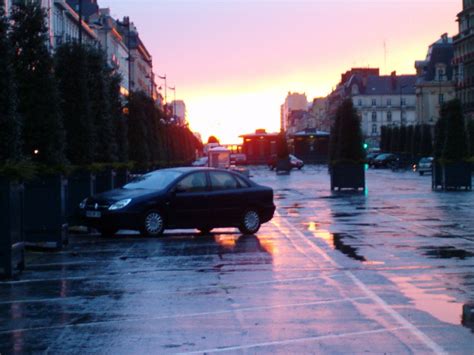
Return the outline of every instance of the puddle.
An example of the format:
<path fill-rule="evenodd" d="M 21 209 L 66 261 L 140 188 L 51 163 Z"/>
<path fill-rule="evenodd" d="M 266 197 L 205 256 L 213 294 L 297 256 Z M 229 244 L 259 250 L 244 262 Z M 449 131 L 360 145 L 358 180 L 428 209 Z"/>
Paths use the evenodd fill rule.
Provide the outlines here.
<path fill-rule="evenodd" d="M 420 249 L 426 250 L 423 254 L 431 258 L 440 259 L 449 259 L 456 258 L 462 260 L 469 258 L 474 257 L 474 253 L 461 249 L 456 248 L 451 246 L 446 246 L 442 247 L 424 247 Z"/>
<path fill-rule="evenodd" d="M 334 248 L 339 251 L 351 258 L 358 261 L 367 262 L 366 258 L 362 256 L 357 253 L 358 249 L 349 245 L 345 244 L 343 240 L 346 238 L 350 238 L 355 239 L 354 237 L 349 235 L 343 234 L 333 234 L 333 240 Z"/>
<path fill-rule="evenodd" d="M 356 239 L 355 237 L 347 234 L 337 233 L 331 233 L 325 230 L 318 229 L 318 224 L 311 222 L 308 225 L 308 230 L 314 233 L 314 236 L 321 240 L 322 240 L 332 248 L 339 251 L 354 260 L 360 261 L 365 263 L 368 262 L 366 258 L 358 253 L 358 249 L 345 243 L 343 239 Z"/>

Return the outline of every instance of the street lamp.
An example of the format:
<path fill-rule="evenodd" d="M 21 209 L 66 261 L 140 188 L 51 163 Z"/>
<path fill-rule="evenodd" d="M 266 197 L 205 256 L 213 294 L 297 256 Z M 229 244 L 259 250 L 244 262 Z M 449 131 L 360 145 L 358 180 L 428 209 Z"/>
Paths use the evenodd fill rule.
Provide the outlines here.
<path fill-rule="evenodd" d="M 176 84 L 174 87 L 170 87 L 168 88 L 174 92 L 173 111 L 173 115 L 176 119 L 177 115 L 176 117 Z"/>
<path fill-rule="evenodd" d="M 167 102 L 167 76 L 165 73 L 164 76 L 162 76 L 158 75 L 159 78 L 163 80 L 164 80 L 165 94 L 165 105 Z"/>

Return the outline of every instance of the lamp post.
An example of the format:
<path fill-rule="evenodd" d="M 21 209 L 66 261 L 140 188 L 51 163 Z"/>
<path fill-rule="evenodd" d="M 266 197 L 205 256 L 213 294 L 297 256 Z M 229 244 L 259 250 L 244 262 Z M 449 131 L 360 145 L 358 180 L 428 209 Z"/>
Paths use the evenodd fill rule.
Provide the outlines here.
<path fill-rule="evenodd" d="M 170 87 L 168 88 L 174 92 L 173 111 L 173 115 L 176 119 L 177 115 L 176 117 L 176 86 L 172 87 Z"/>
<path fill-rule="evenodd" d="M 165 105 L 167 102 L 167 76 L 165 73 L 164 76 L 162 76 L 158 75 L 159 78 L 163 80 L 164 80 L 165 94 Z"/>

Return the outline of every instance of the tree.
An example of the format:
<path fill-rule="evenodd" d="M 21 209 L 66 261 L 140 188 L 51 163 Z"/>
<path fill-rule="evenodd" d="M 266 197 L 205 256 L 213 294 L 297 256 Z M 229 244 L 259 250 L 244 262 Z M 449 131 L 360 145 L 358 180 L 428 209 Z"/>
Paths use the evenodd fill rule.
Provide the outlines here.
<path fill-rule="evenodd" d="M 120 75 L 116 73 L 110 75 L 108 82 L 108 93 L 110 100 L 110 113 L 114 128 L 117 148 L 117 157 L 118 161 L 124 163 L 128 162 L 129 157 L 128 134 L 128 117 L 124 113 L 122 102 L 120 95 L 120 87 L 122 79 Z"/>
<path fill-rule="evenodd" d="M 151 163 L 151 156 L 149 144 L 150 140 L 150 133 L 148 130 L 148 126 L 147 122 L 148 118 L 146 114 L 146 96 L 142 93 L 136 93 L 132 92 L 129 96 L 128 109 L 129 107 L 128 132 L 129 159 L 142 165 Z"/>
<path fill-rule="evenodd" d="M 113 120 L 111 104 L 111 98 L 109 90 L 109 83 L 112 78 L 114 72 L 109 68 L 103 50 L 90 47 L 85 47 L 87 58 L 88 90 L 91 114 L 94 126 L 95 136 L 97 141 L 94 159 L 97 162 L 116 162 L 118 159 L 117 153 L 118 149 L 116 139 L 116 133 Z"/>
<path fill-rule="evenodd" d="M 470 156 L 473 157 L 474 157 L 474 120 L 471 119 L 468 123 L 468 128 L 470 151 Z"/>
<path fill-rule="evenodd" d="M 12 44 L 10 38 L 8 20 L 6 16 L 3 1 L 0 4 L 0 164 L 8 161 L 13 162 L 20 160 L 22 154 L 21 127 L 20 117 L 17 112 L 17 89 L 12 66 L 14 55 L 13 57 Z"/>
<path fill-rule="evenodd" d="M 14 5 L 12 15 L 12 28 L 11 35 L 12 45 L 15 51 L 14 72 L 18 85 L 18 109 L 23 121 L 24 156 L 29 157 L 34 156 L 36 161 L 48 164 L 58 164 L 65 163 L 65 134 L 59 104 L 59 96 L 53 72 L 53 63 L 46 46 L 48 42 L 47 29 L 45 22 L 45 14 L 38 3 L 29 3 Z"/>
<path fill-rule="evenodd" d="M 289 152 L 288 145 L 285 132 L 281 131 L 278 135 L 277 137 L 276 148 L 277 158 L 280 159 L 287 159 L 289 156 Z"/>
<path fill-rule="evenodd" d="M 410 156 L 412 160 L 414 159 L 413 152 L 413 143 L 414 127 L 413 125 L 409 125 L 406 130 L 406 151 Z"/>
<path fill-rule="evenodd" d="M 407 143 L 406 139 L 407 133 L 407 127 L 404 125 L 403 124 L 400 128 L 399 137 L 400 142 L 399 145 L 400 149 L 400 153 L 406 153 L 407 151 Z"/>
<path fill-rule="evenodd" d="M 393 127 L 392 129 L 391 142 L 390 151 L 393 153 L 399 153 L 400 151 L 400 128 L 398 127 Z"/>
<path fill-rule="evenodd" d="M 455 99 L 446 103 L 443 112 L 446 116 L 446 137 L 444 143 L 442 154 L 442 159 L 453 161 L 460 161 L 467 158 L 469 155 L 468 139 L 462 111 L 461 101 Z"/>
<path fill-rule="evenodd" d="M 220 143 L 218 139 L 215 136 L 211 135 L 208 139 L 207 143 L 209 144 L 211 143 L 215 143 L 219 144 Z"/>
<path fill-rule="evenodd" d="M 423 157 L 427 157 L 432 155 L 433 151 L 432 137 L 431 130 L 431 126 L 424 123 L 421 127 L 421 138 L 420 149 L 420 153 Z"/>
<path fill-rule="evenodd" d="M 421 143 L 420 145 L 422 135 L 421 126 L 417 124 L 416 126 L 415 124 L 414 131 L 412 141 L 412 156 L 417 160 L 420 154 Z"/>
<path fill-rule="evenodd" d="M 353 105 L 353 101 L 349 99 L 344 101 L 338 108 L 335 123 L 331 135 L 332 146 L 331 151 L 332 156 L 331 159 L 332 162 L 339 161 L 362 162 L 365 158 L 365 151 L 363 145 L 363 137 L 360 124 L 360 119 Z"/>
<path fill-rule="evenodd" d="M 67 157 L 73 164 L 84 165 L 93 163 L 97 145 L 97 141 L 94 124 L 94 119 L 91 109 L 88 74 L 87 59 L 87 55 L 84 47 L 76 43 L 68 43 L 59 47 L 55 55 L 56 73 L 61 94 L 61 101 L 64 118 L 67 140 Z"/>

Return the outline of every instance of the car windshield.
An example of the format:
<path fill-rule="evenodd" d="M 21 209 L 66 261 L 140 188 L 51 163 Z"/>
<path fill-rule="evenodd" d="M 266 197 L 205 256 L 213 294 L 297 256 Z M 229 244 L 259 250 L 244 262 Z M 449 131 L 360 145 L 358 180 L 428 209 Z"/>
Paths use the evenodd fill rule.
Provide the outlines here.
<path fill-rule="evenodd" d="M 183 174 L 182 172 L 174 171 L 158 171 L 150 173 L 137 177 L 129 183 L 122 187 L 125 189 L 146 189 L 161 190 L 165 188 L 171 184 L 174 180 Z"/>

